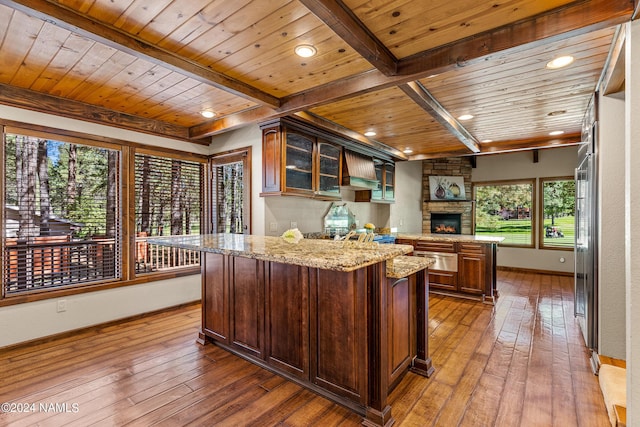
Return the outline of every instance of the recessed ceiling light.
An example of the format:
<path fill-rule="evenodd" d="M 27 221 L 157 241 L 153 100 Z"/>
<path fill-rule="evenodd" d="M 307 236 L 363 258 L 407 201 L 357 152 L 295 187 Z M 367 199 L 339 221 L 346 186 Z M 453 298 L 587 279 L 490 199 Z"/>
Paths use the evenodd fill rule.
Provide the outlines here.
<path fill-rule="evenodd" d="M 376 134 L 376 132 L 372 131 L 368 131 L 364 133 L 364 136 L 371 137 L 375 136 Z"/>
<path fill-rule="evenodd" d="M 209 110 L 204 110 L 200 113 L 203 117 L 208 118 L 212 118 L 216 115 L 213 111 Z"/>
<path fill-rule="evenodd" d="M 304 45 L 300 45 L 296 46 L 294 50 L 297 55 L 301 57 L 306 58 L 314 56 L 317 52 L 317 50 L 314 46 L 306 44 L 302 44 Z"/>
<path fill-rule="evenodd" d="M 458 117 L 458 120 L 462 120 L 463 121 L 472 119 L 474 116 L 470 114 L 466 114 Z"/>
<path fill-rule="evenodd" d="M 490 143 L 494 141 L 491 139 L 486 139 L 481 141 L 483 143 Z"/>
<path fill-rule="evenodd" d="M 403 150 L 403 153 L 408 154 L 410 154 L 414 151 L 412 150 L 413 149 L 407 148 Z"/>
<path fill-rule="evenodd" d="M 551 136 L 555 136 L 560 135 L 564 133 L 564 131 L 553 131 L 548 134 Z"/>
<path fill-rule="evenodd" d="M 561 68 L 567 66 L 573 62 L 574 60 L 575 59 L 571 56 L 566 55 L 568 56 L 561 56 L 554 59 L 546 64 L 547 69 L 556 69 Z"/>

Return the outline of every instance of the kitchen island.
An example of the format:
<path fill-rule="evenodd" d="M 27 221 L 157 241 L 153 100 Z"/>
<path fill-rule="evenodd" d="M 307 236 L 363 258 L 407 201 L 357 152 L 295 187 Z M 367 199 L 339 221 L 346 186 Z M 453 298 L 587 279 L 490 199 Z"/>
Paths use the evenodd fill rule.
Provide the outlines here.
<path fill-rule="evenodd" d="M 237 355 L 285 377 L 362 415 L 364 425 L 389 426 L 394 422 L 387 396 L 409 370 L 428 377 L 434 371 L 428 352 L 428 280 L 424 270 L 434 261 L 424 258 L 401 256 L 412 251 L 414 247 L 406 245 L 359 245 L 333 241 L 304 239 L 291 244 L 280 237 L 217 234 L 213 235 L 167 237 L 148 239 L 152 243 L 201 251 L 202 285 L 202 326 L 199 343 L 212 342 Z"/>
<path fill-rule="evenodd" d="M 497 245 L 505 239 L 501 237 L 434 233 L 430 234 L 397 234 L 396 243 L 412 245 L 414 249 L 413 255 L 433 258 L 436 262 L 429 270 L 429 283 L 431 292 L 454 296 L 480 300 L 486 303 L 495 304 L 498 293 L 496 275 L 496 265 Z"/>

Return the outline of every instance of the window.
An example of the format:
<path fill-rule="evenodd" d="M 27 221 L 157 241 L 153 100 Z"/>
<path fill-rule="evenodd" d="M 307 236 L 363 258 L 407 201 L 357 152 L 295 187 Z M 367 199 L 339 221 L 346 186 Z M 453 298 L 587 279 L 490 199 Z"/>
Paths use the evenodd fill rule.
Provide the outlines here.
<path fill-rule="evenodd" d="M 187 267 L 199 266 L 199 252 L 148 244 L 147 237 L 155 236 L 200 234 L 201 226 L 201 191 L 202 169 L 200 163 L 176 158 L 163 157 L 142 153 L 135 153 L 135 230 L 136 234 L 135 273 L 147 273 Z"/>
<path fill-rule="evenodd" d="M 574 246 L 575 210 L 575 180 L 571 177 L 562 177 L 560 178 L 544 178 L 540 180 L 542 206 L 541 211 L 540 248 L 549 249 L 562 249 L 573 250 Z"/>
<path fill-rule="evenodd" d="M 3 296 L 98 281 L 119 279 L 120 273 L 120 151 L 81 143 L 73 143 L 56 140 L 29 130 L 5 127 L 4 159 L 3 263 Z"/>
<path fill-rule="evenodd" d="M 249 221 L 251 189 L 250 184 L 250 174 L 251 152 L 250 148 L 245 148 L 215 155 L 210 160 L 212 176 L 212 199 L 211 208 L 213 233 L 227 233 L 246 234 L 250 233 L 250 221 Z"/>
<path fill-rule="evenodd" d="M 533 211 L 534 203 L 534 180 L 520 180 L 516 181 L 481 183 L 474 183 L 475 207 L 475 234 L 502 237 L 506 238 L 500 245 L 505 246 L 534 247 L 533 239 L 534 219 Z"/>

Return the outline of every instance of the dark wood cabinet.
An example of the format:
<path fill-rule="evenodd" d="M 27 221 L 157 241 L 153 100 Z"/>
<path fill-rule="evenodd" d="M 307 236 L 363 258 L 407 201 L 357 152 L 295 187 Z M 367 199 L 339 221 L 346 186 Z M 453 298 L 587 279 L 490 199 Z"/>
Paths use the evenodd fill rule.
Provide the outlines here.
<path fill-rule="evenodd" d="M 387 279 L 387 284 L 389 313 L 388 324 L 389 331 L 388 338 L 389 355 L 388 364 L 388 368 L 389 384 L 394 385 L 398 383 L 411 364 L 412 358 L 416 352 L 415 348 L 416 342 L 411 338 L 415 337 L 415 325 L 413 320 L 416 316 L 415 305 L 410 303 L 416 299 L 416 286 L 415 275 L 406 278 L 396 279 Z"/>
<path fill-rule="evenodd" d="M 389 393 L 409 370 L 428 377 L 434 370 L 428 354 L 428 282 L 424 269 L 402 279 L 386 279 L 386 263 L 382 262 L 348 272 L 328 270 L 207 252 L 202 252 L 203 313 L 200 343 L 212 341 L 237 355 L 275 372 L 361 414 L 366 420 L 365 425 L 392 425 L 391 408 L 387 400 Z"/>
<path fill-rule="evenodd" d="M 266 338 L 268 363 L 297 377 L 305 379 L 309 378 L 309 291 L 309 284 L 308 269 L 303 267 L 276 263 L 268 263 L 266 290 Z"/>
<path fill-rule="evenodd" d="M 460 277 L 458 291 L 466 293 L 480 295 L 484 294 L 486 287 L 488 265 L 487 267 L 486 245 L 466 243 L 459 243 L 458 258 L 458 276 Z"/>
<path fill-rule="evenodd" d="M 440 291 L 449 294 L 480 298 L 486 302 L 493 302 L 497 296 L 496 281 L 496 245 L 491 243 L 458 242 L 445 240 L 441 242 L 398 238 L 396 244 L 409 244 L 414 246 L 414 255 L 421 256 L 426 256 L 438 258 L 438 262 L 428 270 L 429 286 L 430 290 L 436 292 Z"/>
<path fill-rule="evenodd" d="M 387 203 L 395 203 L 395 164 L 388 162 L 376 161 L 375 164 L 376 177 L 378 184 L 376 188 L 371 190 L 361 190 L 355 191 L 355 202 L 362 202 Z"/>
<path fill-rule="evenodd" d="M 229 258 L 230 270 L 229 279 L 229 307 L 230 323 L 233 327 L 229 331 L 231 345 L 251 353 L 255 357 L 264 358 L 264 281 L 263 263 L 254 259 L 237 257 Z"/>
<path fill-rule="evenodd" d="M 261 126 L 263 143 L 263 184 L 261 196 L 268 196 L 289 195 L 313 198 L 324 200 L 341 200 L 340 185 L 342 177 L 342 147 L 306 129 L 302 129 L 284 119 L 278 119 Z"/>

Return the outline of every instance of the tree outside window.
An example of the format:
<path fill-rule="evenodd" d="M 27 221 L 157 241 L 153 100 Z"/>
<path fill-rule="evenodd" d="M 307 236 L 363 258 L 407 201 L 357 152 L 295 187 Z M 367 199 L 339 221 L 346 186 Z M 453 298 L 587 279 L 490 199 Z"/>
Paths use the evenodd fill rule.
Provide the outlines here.
<path fill-rule="evenodd" d="M 140 273 L 158 272 L 180 268 L 199 266 L 199 252 L 148 244 L 147 237 L 155 236 L 201 234 L 201 192 L 202 170 L 201 163 L 174 158 L 135 153 L 135 225 L 136 229 L 135 272 Z"/>
<path fill-rule="evenodd" d="M 5 133 L 4 150 L 4 214 L 3 219 L 4 295 L 27 291 L 31 292 L 51 288 L 120 278 L 119 255 L 120 251 L 119 164 L 120 154 L 118 150 L 50 139 L 40 135 L 14 130 Z"/>
<path fill-rule="evenodd" d="M 542 210 L 540 247 L 547 249 L 574 249 L 575 209 L 575 180 L 571 177 L 562 177 L 560 178 L 543 178 L 540 182 L 541 190 Z"/>
<path fill-rule="evenodd" d="M 511 181 L 480 183 L 474 183 L 475 207 L 475 234 L 479 235 L 501 237 L 505 238 L 501 246 L 533 247 L 534 211 L 534 180 L 520 180 L 518 181 Z"/>

